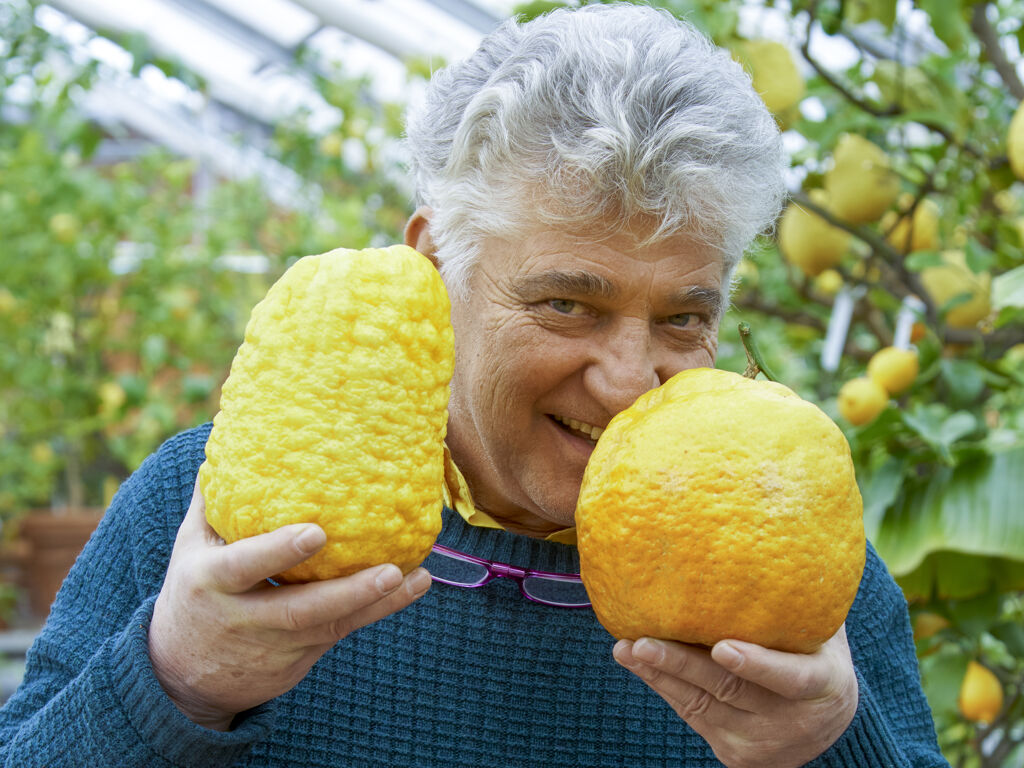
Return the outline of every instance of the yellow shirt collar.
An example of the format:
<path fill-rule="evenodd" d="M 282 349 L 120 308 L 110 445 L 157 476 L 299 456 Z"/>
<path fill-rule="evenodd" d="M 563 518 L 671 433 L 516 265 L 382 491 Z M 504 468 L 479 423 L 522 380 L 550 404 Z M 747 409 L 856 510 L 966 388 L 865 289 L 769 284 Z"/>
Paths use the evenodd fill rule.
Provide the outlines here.
<path fill-rule="evenodd" d="M 450 508 L 455 510 L 470 525 L 490 528 L 505 529 L 502 525 L 487 514 L 475 507 L 465 479 L 453 460 L 446 444 L 444 450 L 445 481 L 444 486 L 444 502 Z M 546 541 L 573 545 L 577 544 L 576 527 L 570 527 L 553 533 L 545 537 Z"/>

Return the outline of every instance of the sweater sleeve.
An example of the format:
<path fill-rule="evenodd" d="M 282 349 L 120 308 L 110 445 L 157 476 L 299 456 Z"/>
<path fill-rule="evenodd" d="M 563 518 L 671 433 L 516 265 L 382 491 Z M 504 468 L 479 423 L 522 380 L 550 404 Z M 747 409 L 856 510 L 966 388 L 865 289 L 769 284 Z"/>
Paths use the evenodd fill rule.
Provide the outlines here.
<path fill-rule="evenodd" d="M 233 731 L 223 733 L 192 724 L 171 702 L 156 679 L 148 656 L 148 629 L 156 597 L 161 586 L 177 528 L 187 509 L 208 430 L 202 427 L 169 440 L 125 482 L 60 589 L 44 627 L 27 653 L 25 677 L 20 687 L 0 711 L 0 765 L 109 766 L 113 757 L 124 768 L 174 766 L 229 766 L 238 760 L 273 727 L 273 703 L 254 709 L 239 718 Z"/>
<path fill-rule="evenodd" d="M 937 743 L 931 712 L 922 689 L 906 603 L 900 590 L 873 548 L 869 544 L 864 578 L 847 621 L 847 630 L 859 687 L 858 707 L 852 723 L 840 739 L 810 764 L 815 768 L 861 768 L 866 765 L 883 768 L 929 768 L 949 765 L 942 755 Z"/>

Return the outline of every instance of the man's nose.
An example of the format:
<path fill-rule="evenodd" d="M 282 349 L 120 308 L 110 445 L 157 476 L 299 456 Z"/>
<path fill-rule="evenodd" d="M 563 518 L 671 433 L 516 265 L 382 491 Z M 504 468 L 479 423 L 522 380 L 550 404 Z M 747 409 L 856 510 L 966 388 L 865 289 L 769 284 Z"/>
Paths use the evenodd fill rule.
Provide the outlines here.
<path fill-rule="evenodd" d="M 584 373 L 584 380 L 592 396 L 613 416 L 631 405 L 639 396 L 661 384 L 653 352 L 650 326 L 646 321 L 630 320 L 621 322 L 615 328 L 609 328 L 596 345 L 593 362 Z"/>

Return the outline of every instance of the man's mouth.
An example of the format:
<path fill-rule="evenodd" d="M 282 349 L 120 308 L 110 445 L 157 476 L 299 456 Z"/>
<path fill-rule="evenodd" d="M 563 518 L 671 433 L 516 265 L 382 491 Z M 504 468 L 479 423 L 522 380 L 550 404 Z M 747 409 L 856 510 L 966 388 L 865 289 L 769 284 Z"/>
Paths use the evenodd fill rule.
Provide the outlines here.
<path fill-rule="evenodd" d="M 595 445 L 598 439 L 604 431 L 603 428 L 582 422 L 571 418 L 566 418 L 552 414 L 548 416 L 563 429 L 576 437 L 581 438 Z"/>

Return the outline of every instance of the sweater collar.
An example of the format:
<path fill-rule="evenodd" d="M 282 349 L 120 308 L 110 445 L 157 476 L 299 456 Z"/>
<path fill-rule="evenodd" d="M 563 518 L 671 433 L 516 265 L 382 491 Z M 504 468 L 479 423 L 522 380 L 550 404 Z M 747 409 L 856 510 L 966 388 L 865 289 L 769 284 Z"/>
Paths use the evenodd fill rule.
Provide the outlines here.
<path fill-rule="evenodd" d="M 443 511 L 443 526 L 437 543 L 468 554 L 521 567 L 558 573 L 579 573 L 579 558 L 577 548 L 573 545 L 535 538 L 510 532 L 498 527 L 486 527 L 467 523 L 463 516 L 445 504 Z"/>

